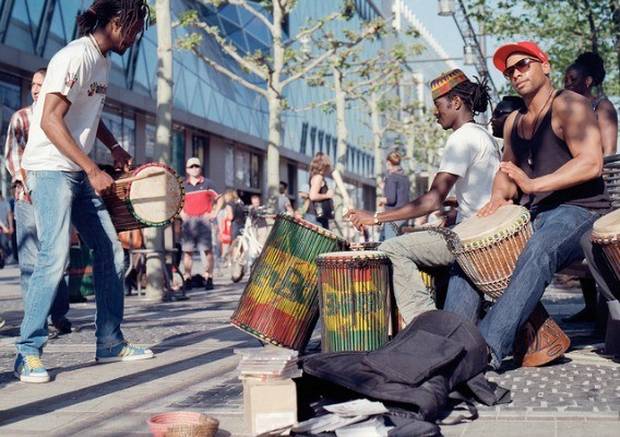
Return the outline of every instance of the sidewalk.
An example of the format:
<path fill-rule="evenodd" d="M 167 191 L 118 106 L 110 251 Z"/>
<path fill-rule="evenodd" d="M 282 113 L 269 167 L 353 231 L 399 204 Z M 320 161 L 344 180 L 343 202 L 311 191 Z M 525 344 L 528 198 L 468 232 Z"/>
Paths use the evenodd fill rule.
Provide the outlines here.
<path fill-rule="evenodd" d="M 192 290 L 188 301 L 164 304 L 147 302 L 133 296 L 126 300 L 125 336 L 133 342 L 153 348 L 157 355 L 155 359 L 142 362 L 99 365 L 94 364 L 94 303 L 74 304 L 69 315 L 77 330 L 69 335 L 50 341 L 43 357 L 55 381 L 48 384 L 30 385 L 17 382 L 12 375 L 15 338 L 21 316 L 21 301 L 16 268 L 0 269 L 0 298 L 2 316 L 7 319 L 7 326 L 0 331 L 0 436 L 46 435 L 115 435 L 149 435 L 145 420 L 154 413 L 178 410 L 206 412 L 221 421 L 219 436 L 244 436 L 242 389 L 234 371 L 238 360 L 233 353 L 234 348 L 259 346 L 259 342 L 228 324 L 228 319 L 236 306 L 244 284 L 231 285 L 227 277 L 217 276 L 215 291 Z M 506 406 L 480 409 L 480 418 L 472 423 L 442 428 L 445 436 L 575 436 L 590 435 L 598 437 L 620 436 L 620 366 L 592 352 L 600 346 L 592 336 L 592 325 L 563 326 L 572 338 L 575 347 L 561 364 L 539 369 L 518 369 L 488 376 L 512 391 L 514 402 Z M 580 291 L 549 289 L 545 296 L 545 305 L 553 316 L 571 314 L 581 307 Z"/>

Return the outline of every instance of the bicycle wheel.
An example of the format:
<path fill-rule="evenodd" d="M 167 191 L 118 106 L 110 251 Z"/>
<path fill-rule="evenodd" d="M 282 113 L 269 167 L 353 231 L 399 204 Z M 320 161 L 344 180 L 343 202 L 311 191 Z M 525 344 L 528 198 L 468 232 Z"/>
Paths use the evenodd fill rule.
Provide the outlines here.
<path fill-rule="evenodd" d="M 231 255 L 231 280 L 235 283 L 239 282 L 243 277 L 245 273 L 245 267 L 247 260 L 247 255 L 242 242 L 240 238 L 236 238 L 232 244 L 230 251 Z"/>

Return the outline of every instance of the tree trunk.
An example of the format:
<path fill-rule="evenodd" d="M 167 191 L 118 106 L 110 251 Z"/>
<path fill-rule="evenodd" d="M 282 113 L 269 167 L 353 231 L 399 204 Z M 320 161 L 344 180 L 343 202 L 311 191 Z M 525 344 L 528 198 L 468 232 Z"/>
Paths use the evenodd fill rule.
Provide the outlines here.
<path fill-rule="evenodd" d="M 157 0 L 155 5 L 157 22 L 158 58 L 156 141 L 155 156 L 159 158 L 160 162 L 169 163 L 170 153 L 170 143 L 172 124 L 172 109 L 173 99 L 172 94 L 173 76 L 172 34 L 171 29 L 170 0 Z M 164 284 L 163 273 L 165 257 L 164 248 L 164 235 L 163 228 L 146 228 L 143 233 L 146 248 L 156 251 L 146 256 L 147 285 L 146 290 L 147 299 L 160 300 L 164 297 Z"/>
<path fill-rule="evenodd" d="M 287 5 L 279 1 L 272 2 L 273 22 L 272 46 L 273 50 L 273 70 L 268 81 L 268 95 L 269 123 L 267 159 L 267 175 L 268 195 L 269 203 L 272 207 L 276 206 L 280 176 L 280 158 L 279 149 L 281 145 L 282 136 L 283 91 L 281 82 L 284 66 L 284 44 L 282 36 L 282 24 L 284 20 L 284 9 Z"/>
<path fill-rule="evenodd" d="M 377 210 L 379 208 L 378 199 L 383 196 L 383 151 L 381 147 L 382 143 L 382 130 L 380 117 L 381 117 L 377 92 L 372 92 L 369 103 L 373 141 L 373 147 L 375 159 L 375 169 L 376 191 L 377 202 L 376 206 Z"/>
<path fill-rule="evenodd" d="M 347 148 L 348 130 L 346 122 L 346 94 L 342 87 L 343 81 L 343 73 L 334 62 L 332 66 L 332 72 L 334 80 L 334 86 L 336 113 L 336 126 L 337 140 L 335 169 L 343 176 L 346 168 L 346 158 Z M 350 206 L 344 205 L 344 193 L 341 193 L 340 190 L 336 190 L 335 206 L 336 212 L 335 223 L 346 223 L 343 218 L 344 210 Z M 348 229 L 341 229 L 344 238 L 348 238 L 349 234 Z M 360 207 L 360 205 L 353 205 L 356 207 Z"/>
<path fill-rule="evenodd" d="M 281 143 L 282 129 L 282 114 L 281 97 L 278 96 L 278 93 L 270 89 L 268 99 L 268 104 L 269 114 L 267 160 L 267 171 L 268 201 L 270 206 L 274 207 L 277 201 L 278 189 L 280 178 L 280 159 L 279 148 Z"/>

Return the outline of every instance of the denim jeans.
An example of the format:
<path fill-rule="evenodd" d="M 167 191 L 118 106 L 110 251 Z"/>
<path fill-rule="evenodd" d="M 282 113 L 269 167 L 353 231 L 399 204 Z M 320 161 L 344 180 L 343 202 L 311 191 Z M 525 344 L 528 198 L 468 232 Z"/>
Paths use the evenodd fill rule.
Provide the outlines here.
<path fill-rule="evenodd" d="M 319 220 L 315 214 L 305 213 L 303 219 L 311 223 L 329 230 L 329 219 L 324 218 L 320 218 Z"/>
<path fill-rule="evenodd" d="M 35 214 L 32 204 L 22 201 L 16 201 L 15 206 L 16 235 L 17 241 L 18 258 L 20 271 L 21 287 L 24 300 L 27 299 L 26 295 L 39 248 L 34 214 Z M 49 314 L 54 325 L 58 326 L 63 323 L 69 310 L 69 291 L 67 282 L 67 278 L 63 276 L 58 285 L 56 296 L 54 300 Z"/>
<path fill-rule="evenodd" d="M 385 241 L 389 239 L 393 238 L 397 236 L 401 226 L 406 223 L 406 219 L 401 221 L 389 222 L 383 224 L 382 231 L 382 236 L 381 241 Z"/>
<path fill-rule="evenodd" d="M 514 341 L 519 328 L 527 319 L 541 298 L 546 288 L 556 272 L 584 257 L 580 242 L 581 237 L 590 229 L 599 215 L 592 211 L 572 205 L 561 205 L 554 209 L 532 214 L 534 232 L 518 260 L 509 285 L 479 323 L 480 331 L 491 349 L 493 356 L 492 366 L 498 368 L 503 358 L 512 354 Z M 451 276 L 444 309 L 461 315 L 474 323 L 478 322 L 482 301 L 482 296 L 468 279 L 460 268 L 456 267 L 455 275 Z"/>
<path fill-rule="evenodd" d="M 84 241 L 93 251 L 93 264 L 96 299 L 96 326 L 97 348 L 101 349 L 116 346 L 124 340 L 120 327 L 124 308 L 123 283 L 123 251 L 108 213 L 100 197 L 95 194 L 84 172 L 34 171 L 28 173 L 33 202 L 37 233 L 39 237 L 39 250 L 24 301 L 24 317 L 17 346 L 18 353 L 40 355 L 47 341 L 46 319 L 55 297 L 57 287 L 62 277 L 69 258 L 70 224 L 74 225 Z"/>

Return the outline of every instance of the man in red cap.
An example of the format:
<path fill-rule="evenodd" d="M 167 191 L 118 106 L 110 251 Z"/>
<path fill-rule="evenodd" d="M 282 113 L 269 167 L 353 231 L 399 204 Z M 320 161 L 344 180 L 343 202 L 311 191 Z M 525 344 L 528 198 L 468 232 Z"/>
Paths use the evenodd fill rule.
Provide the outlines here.
<path fill-rule="evenodd" d="M 584 256 L 579 241 L 601 214 L 608 210 L 610 203 L 601 175 L 603 160 L 597 123 L 589 101 L 582 96 L 570 91 L 558 91 L 554 89 L 549 76 L 551 69 L 547 55 L 533 42 L 525 41 L 502 46 L 496 51 L 493 61 L 525 103 L 527 112 L 514 112 L 507 118 L 504 129 L 504 152 L 500 168 L 494 180 L 491 200 L 477 213 L 482 216 L 492 215 L 500 206 L 518 201 L 530 209 L 534 233 L 519 258 L 508 287 L 479 323 L 480 330 L 491 350 L 491 366 L 498 369 L 504 357 L 512 354 L 515 337 L 520 326 L 528 319 L 555 273 Z M 478 319 L 482 298 L 462 272 L 451 278 L 445 309 L 459 313 L 473 320 Z M 565 352 L 551 341 L 539 347 L 549 352 L 549 361 Z"/>

